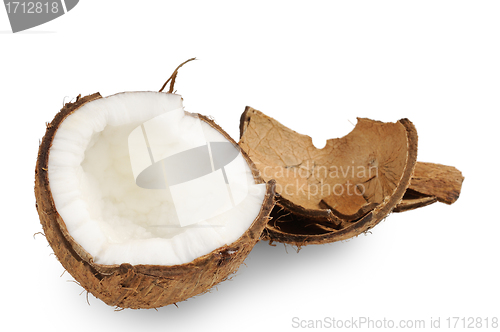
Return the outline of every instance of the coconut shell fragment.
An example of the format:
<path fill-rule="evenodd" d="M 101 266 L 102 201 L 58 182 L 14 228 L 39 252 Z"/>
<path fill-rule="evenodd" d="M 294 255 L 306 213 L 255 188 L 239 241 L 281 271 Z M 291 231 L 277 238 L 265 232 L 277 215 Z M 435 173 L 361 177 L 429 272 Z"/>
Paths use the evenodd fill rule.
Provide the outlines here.
<path fill-rule="evenodd" d="M 95 264 L 93 257 L 69 234 L 64 221 L 57 210 L 52 196 L 48 173 L 50 149 L 58 128 L 69 115 L 77 111 L 84 105 L 102 97 L 97 93 L 77 99 L 75 103 L 67 103 L 48 126 L 39 148 L 35 172 L 35 186 L 36 206 L 45 235 L 57 258 L 63 266 L 85 290 L 109 305 L 121 308 L 154 308 L 182 301 L 192 296 L 209 291 L 216 284 L 226 279 L 237 270 L 260 237 L 269 219 L 268 216 L 274 204 L 274 185 L 272 181 L 267 183 L 267 190 L 260 212 L 248 229 L 234 242 L 223 246 L 186 264 L 166 266 L 162 265 L 131 265 L 126 262 L 114 265 Z M 228 139 L 232 144 L 237 145 L 220 127 L 206 117 L 199 116 L 201 120 L 207 123 Z M 258 174 L 254 173 L 255 183 L 264 183 Z M 242 152 L 243 156 L 249 165 L 253 167 L 250 159 Z"/>
<path fill-rule="evenodd" d="M 407 119 L 402 119 L 393 124 L 360 118 L 352 132 L 341 138 L 328 140 L 325 148 L 317 149 L 309 136 L 299 134 L 253 108 L 247 107 L 241 117 L 240 126 L 240 147 L 249 155 L 265 181 L 274 179 L 276 183 L 276 205 L 271 214 L 272 219 L 268 224 L 264 233 L 264 237 L 273 241 L 289 243 L 300 246 L 308 244 L 317 244 L 347 239 L 365 232 L 376 225 L 394 209 L 403 197 L 409 184 L 416 163 L 417 151 L 417 135 L 414 125 Z"/>
<path fill-rule="evenodd" d="M 438 201 L 435 196 L 428 196 L 420 194 L 416 192 L 409 188 L 408 188 L 404 195 L 402 200 L 397 204 L 393 211 L 394 212 L 403 212 L 423 207 L 430 205 Z"/>
<path fill-rule="evenodd" d="M 452 166 L 448 166 L 439 164 L 423 162 L 417 162 L 410 185 L 402 200 L 395 208 L 393 212 L 403 212 L 426 206 L 437 202 L 441 202 L 447 204 L 453 204 L 459 197 L 464 178 L 459 170 Z"/>

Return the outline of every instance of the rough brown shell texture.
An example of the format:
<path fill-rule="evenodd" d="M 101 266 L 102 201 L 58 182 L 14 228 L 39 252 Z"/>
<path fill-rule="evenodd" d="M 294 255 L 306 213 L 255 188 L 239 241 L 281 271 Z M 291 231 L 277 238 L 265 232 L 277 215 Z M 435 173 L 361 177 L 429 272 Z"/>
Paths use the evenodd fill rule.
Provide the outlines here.
<path fill-rule="evenodd" d="M 394 212 L 402 212 L 426 206 L 436 202 L 440 202 L 448 204 L 453 204 L 459 198 L 464 177 L 460 171 L 454 167 L 439 164 L 423 162 L 417 162 L 410 184 L 401 202 L 395 207 Z"/>
<path fill-rule="evenodd" d="M 409 119 L 402 119 L 394 123 L 385 123 L 368 119 L 360 119 L 352 132 L 341 138 L 328 140 L 325 148 L 317 149 L 309 136 L 299 134 L 253 108 L 247 107 L 241 118 L 240 127 L 240 146 L 252 159 L 264 180 L 276 180 L 276 205 L 271 214 L 272 219 L 268 224 L 263 236 L 272 241 L 288 243 L 300 246 L 310 244 L 318 244 L 343 240 L 356 236 L 372 228 L 391 212 L 402 199 L 410 182 L 416 164 L 417 152 L 417 131 Z"/>
<path fill-rule="evenodd" d="M 48 175 L 48 161 L 51 145 L 57 129 L 67 116 L 89 102 L 102 97 L 97 93 L 78 99 L 73 103 L 67 103 L 49 124 L 39 149 L 35 172 L 35 186 L 36 206 L 45 235 L 56 256 L 63 266 L 83 288 L 109 305 L 121 308 L 154 308 L 182 301 L 190 297 L 206 292 L 237 270 L 260 237 L 268 221 L 270 212 L 274 204 L 274 183 L 268 181 L 266 196 L 259 214 L 250 227 L 238 240 L 226 246 L 217 249 L 186 264 L 172 266 L 152 265 L 130 265 L 125 262 L 120 265 L 103 265 L 94 263 L 92 257 L 69 234 L 63 220 L 57 211 L 52 197 Z M 235 142 L 216 124 L 206 117 L 197 115 L 221 133 L 236 146 Z M 256 183 L 264 183 L 255 171 L 254 176 Z M 252 162 L 242 150 L 243 155 L 252 168 Z"/>

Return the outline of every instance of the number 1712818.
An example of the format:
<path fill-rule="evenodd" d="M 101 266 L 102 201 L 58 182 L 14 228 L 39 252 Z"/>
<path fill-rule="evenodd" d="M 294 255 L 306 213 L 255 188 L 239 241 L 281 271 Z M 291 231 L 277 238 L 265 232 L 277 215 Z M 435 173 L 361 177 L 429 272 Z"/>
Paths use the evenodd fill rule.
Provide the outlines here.
<path fill-rule="evenodd" d="M 7 11 L 9 14 L 13 13 L 32 14 L 51 13 L 55 14 L 59 12 L 60 8 L 58 2 L 43 2 L 45 3 L 39 2 L 6 2 L 5 4 Z"/>
<path fill-rule="evenodd" d="M 457 328 L 469 328 L 467 329 L 476 328 L 493 328 L 495 329 L 499 327 L 499 321 L 498 317 L 490 317 L 492 318 L 484 317 L 486 318 L 480 317 L 449 317 L 446 319 L 447 323 L 447 327 L 452 329 Z"/>

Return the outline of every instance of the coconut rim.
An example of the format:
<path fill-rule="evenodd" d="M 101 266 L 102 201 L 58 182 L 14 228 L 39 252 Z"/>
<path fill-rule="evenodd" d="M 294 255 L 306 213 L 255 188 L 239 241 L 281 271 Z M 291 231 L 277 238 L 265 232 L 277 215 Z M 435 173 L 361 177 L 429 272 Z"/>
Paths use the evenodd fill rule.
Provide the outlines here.
<path fill-rule="evenodd" d="M 127 263 L 108 265 L 95 263 L 92 256 L 71 236 L 62 217 L 58 213 L 53 199 L 48 176 L 48 163 L 52 142 L 59 127 L 66 118 L 87 103 L 100 99 L 126 93 L 135 93 L 140 91 L 132 91 L 119 93 L 102 98 L 99 92 L 83 97 L 78 96 L 74 103 L 66 103 L 62 109 L 57 113 L 52 122 L 47 124 L 46 132 L 40 144 L 38 154 L 35 171 L 35 193 L 37 210 L 41 213 L 49 215 L 54 214 L 57 227 L 66 241 L 65 245 L 83 261 L 87 263 L 100 274 L 110 275 L 120 270 L 131 268 L 140 273 L 162 277 L 183 274 L 190 270 L 207 263 L 213 259 L 215 255 L 221 255 L 228 251 L 240 252 L 247 241 L 246 236 L 258 240 L 268 221 L 268 216 L 274 205 L 275 189 L 275 182 L 271 181 L 266 183 L 266 192 L 259 212 L 249 228 L 236 240 L 229 244 L 215 249 L 209 253 L 198 257 L 189 262 L 175 265 L 152 265 L 144 264 L 132 265 Z M 185 112 L 185 114 L 199 118 L 207 123 L 221 134 L 240 151 L 251 171 L 256 184 L 265 183 L 254 164 L 248 156 L 226 132 L 210 118 L 196 113 Z M 49 226 L 40 218 L 44 228 Z M 166 93 L 164 92 L 152 92 L 156 93 Z"/>

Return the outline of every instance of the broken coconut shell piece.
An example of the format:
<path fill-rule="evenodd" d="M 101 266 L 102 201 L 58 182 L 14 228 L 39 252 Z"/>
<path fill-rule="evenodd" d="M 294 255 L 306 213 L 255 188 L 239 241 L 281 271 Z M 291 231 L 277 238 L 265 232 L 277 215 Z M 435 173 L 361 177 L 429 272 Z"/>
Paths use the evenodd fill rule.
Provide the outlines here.
<path fill-rule="evenodd" d="M 272 219 L 268 224 L 262 237 L 270 240 L 298 245 L 317 244 L 347 239 L 365 232 L 373 227 L 389 214 L 402 199 L 409 184 L 416 163 L 417 151 L 417 135 L 414 125 L 407 119 L 402 119 L 394 123 L 385 123 L 368 119 L 359 118 L 355 128 L 347 135 L 341 138 L 328 140 L 325 148 L 317 149 L 309 136 L 299 134 L 251 107 L 247 107 L 241 117 L 240 126 L 240 147 L 249 155 L 265 181 L 274 179 L 276 183 L 276 205 L 271 214 Z"/>
<path fill-rule="evenodd" d="M 49 124 L 39 148 L 35 174 L 36 206 L 45 235 L 56 256 L 63 266 L 85 290 L 109 305 L 121 308 L 154 308 L 175 303 L 205 292 L 237 270 L 260 237 L 274 203 L 274 183 L 264 182 L 255 171 L 251 160 L 219 126 L 204 116 L 184 112 L 181 95 L 159 92 L 126 92 L 103 98 L 98 93 L 77 99 L 75 103 L 67 103 Z M 154 182 L 146 170 L 160 171 L 161 181 Z M 144 156 L 133 161 L 132 154 Z M 181 178 L 190 173 L 193 179 Z M 227 159 L 222 164 L 219 155 Z M 198 152 L 194 159 L 188 159 Z"/>
<path fill-rule="evenodd" d="M 441 202 L 447 204 L 453 204 L 459 197 L 464 178 L 461 172 L 453 166 L 448 166 L 434 163 L 422 162 L 417 162 L 410 184 L 401 202 L 396 207 L 392 212 L 402 212 L 412 210 L 421 207 L 429 205 L 436 202 Z"/>

